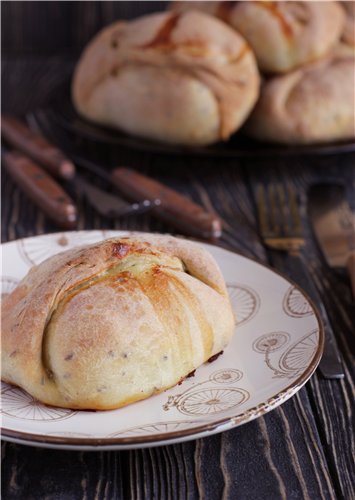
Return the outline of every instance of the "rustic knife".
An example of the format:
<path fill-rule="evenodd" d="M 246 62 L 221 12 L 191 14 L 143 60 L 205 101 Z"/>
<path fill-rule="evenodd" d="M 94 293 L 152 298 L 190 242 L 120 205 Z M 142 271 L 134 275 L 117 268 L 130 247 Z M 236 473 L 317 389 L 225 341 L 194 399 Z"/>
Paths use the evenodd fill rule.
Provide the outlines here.
<path fill-rule="evenodd" d="M 329 266 L 335 268 L 347 268 L 352 286 L 353 294 L 355 298 L 355 216 L 352 212 L 346 200 L 344 185 L 320 184 L 311 187 L 308 198 L 309 208 L 309 213 L 313 229 L 319 245 L 326 260 Z"/>
<path fill-rule="evenodd" d="M 66 139 L 58 137 L 58 133 L 54 133 L 51 124 L 43 112 L 39 111 L 28 115 L 28 121 L 39 129 L 45 130 L 46 135 L 53 141 L 59 142 L 60 146 L 77 165 L 105 180 L 111 185 L 115 186 L 118 191 L 129 199 L 136 202 L 144 208 L 144 204 L 149 204 L 148 208 L 152 207 L 152 211 L 156 217 L 168 222 L 182 233 L 205 239 L 218 239 L 222 233 L 222 222 L 218 216 L 208 211 L 185 196 L 159 182 L 131 169 L 123 167 L 118 167 L 111 173 L 106 172 L 102 167 L 84 158 L 78 156 Z"/>
<path fill-rule="evenodd" d="M 48 172 L 60 178 L 69 179 L 75 175 L 75 167 L 71 160 L 64 155 L 58 148 L 51 144 L 41 135 L 34 132 L 27 127 L 24 123 L 12 116 L 1 114 L 1 135 L 12 147 L 20 151 L 29 157 L 35 162 L 45 167 Z"/>
<path fill-rule="evenodd" d="M 16 151 L 7 151 L 2 147 L 1 153 L 2 163 L 4 167 L 19 186 L 30 198 L 36 204 L 45 212 L 47 216 L 63 229 L 75 229 L 77 221 L 77 212 L 76 207 L 71 199 L 56 181 L 45 171 L 29 158 Z"/>
<path fill-rule="evenodd" d="M 11 152 L 2 147 L 2 155 L 3 165 L 18 185 L 43 212 L 60 227 L 67 229 L 75 229 L 77 220 L 77 210 L 74 203 L 60 185 L 49 174 L 54 174 L 70 187 L 74 185 L 78 193 L 85 196 L 91 205 L 102 215 L 115 218 L 120 216 L 134 213 L 138 214 L 149 210 L 154 203 L 149 201 L 131 204 L 116 195 L 110 194 L 89 183 L 81 176 L 77 172 L 74 165 L 62 151 L 50 144 L 37 130 L 33 131 L 14 117 L 5 117 L 6 126 L 2 130 L 2 136 L 8 144 L 20 150 Z M 37 159 L 41 159 L 41 166 L 37 164 Z M 72 164 L 72 169 L 66 168 Z"/>
<path fill-rule="evenodd" d="M 173 225 L 180 230 L 204 239 L 215 238 L 219 238 L 222 233 L 222 226 L 219 218 L 213 214 L 207 211 L 189 199 L 155 180 L 149 178 L 129 168 L 120 167 L 113 170 L 112 177 L 112 181 L 118 189 L 122 190 L 131 199 L 137 201 L 143 201 L 144 199 L 151 198 L 160 200 L 160 204 L 152 209 L 153 213 L 163 220 Z"/>

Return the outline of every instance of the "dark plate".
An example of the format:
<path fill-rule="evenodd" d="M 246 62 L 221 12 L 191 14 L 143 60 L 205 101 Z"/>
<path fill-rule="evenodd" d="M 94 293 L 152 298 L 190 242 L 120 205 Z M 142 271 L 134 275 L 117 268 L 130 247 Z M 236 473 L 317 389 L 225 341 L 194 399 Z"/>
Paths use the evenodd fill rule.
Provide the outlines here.
<path fill-rule="evenodd" d="M 85 120 L 76 113 L 71 101 L 69 82 L 57 89 L 46 115 L 59 126 L 80 137 L 120 147 L 121 146 L 137 150 L 157 153 L 206 156 L 213 157 L 236 157 L 284 156 L 303 155 L 324 155 L 355 152 L 355 141 L 346 141 L 323 144 L 303 145 L 291 145 L 271 144 L 260 142 L 245 136 L 240 132 L 235 133 L 227 142 L 222 142 L 206 147 L 191 147 L 172 145 L 149 140 L 124 133 L 114 129 L 97 125 Z"/>

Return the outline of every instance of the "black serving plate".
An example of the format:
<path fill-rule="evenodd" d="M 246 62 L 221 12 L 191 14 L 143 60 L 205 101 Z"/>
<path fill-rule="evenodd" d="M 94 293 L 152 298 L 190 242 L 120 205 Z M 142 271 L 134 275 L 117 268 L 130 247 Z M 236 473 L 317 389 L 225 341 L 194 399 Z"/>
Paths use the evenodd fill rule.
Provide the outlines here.
<path fill-rule="evenodd" d="M 162 143 L 127 134 L 118 130 L 94 124 L 82 118 L 75 110 L 71 101 L 70 92 L 70 85 L 68 82 L 57 89 L 52 98 L 49 107 L 46 111 L 48 117 L 65 130 L 77 136 L 94 141 L 108 144 L 112 147 L 125 147 L 140 151 L 177 155 L 192 155 L 214 157 L 226 157 L 233 158 L 273 156 L 325 155 L 355 152 L 355 140 L 351 140 L 324 144 L 298 145 L 289 145 L 265 143 L 245 136 L 241 131 L 236 132 L 229 140 L 204 147 L 191 147 Z"/>

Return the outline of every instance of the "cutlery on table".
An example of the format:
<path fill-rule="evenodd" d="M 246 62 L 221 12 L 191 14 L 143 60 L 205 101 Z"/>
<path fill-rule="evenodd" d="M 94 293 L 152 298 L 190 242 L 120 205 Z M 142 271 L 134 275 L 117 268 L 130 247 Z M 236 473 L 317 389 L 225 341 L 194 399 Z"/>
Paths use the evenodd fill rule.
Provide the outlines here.
<path fill-rule="evenodd" d="M 308 194 L 308 210 L 313 230 L 321 250 L 329 266 L 333 268 L 347 268 L 351 283 L 354 299 L 355 297 L 355 216 L 352 212 L 349 205 L 346 200 L 345 191 L 345 187 L 340 185 L 324 184 L 319 184 L 311 187 Z"/>
<path fill-rule="evenodd" d="M 72 178 L 75 174 L 75 166 L 57 147 L 50 143 L 42 136 L 34 134 L 24 123 L 12 116 L 6 115 L 1 115 L 1 134 L 11 146 L 30 158 L 35 162 L 44 166 L 49 173 L 59 178 L 66 179 Z"/>
<path fill-rule="evenodd" d="M 73 151 L 73 147 L 60 131 L 54 127 L 51 120 L 45 111 L 41 110 L 28 116 L 29 122 L 35 122 L 37 127 L 60 146 L 70 157 L 74 159 L 76 164 L 97 175 L 103 177 L 119 191 L 130 200 L 144 202 L 150 199 L 158 201 L 152 207 L 151 213 L 184 233 L 199 238 L 215 240 L 222 235 L 222 222 L 218 216 L 208 211 L 185 196 L 157 181 L 130 168 L 120 167 L 112 169 L 109 175 L 102 167 L 77 155 L 77 152 Z"/>
<path fill-rule="evenodd" d="M 56 181 L 43 169 L 36 163 L 28 157 L 17 151 L 10 151 L 2 146 L 1 152 L 2 164 L 17 184 L 42 211 L 61 228 L 66 229 L 75 229 L 77 222 L 77 209 L 73 201 Z"/>
<path fill-rule="evenodd" d="M 34 133 L 23 123 L 12 117 L 2 117 L 2 136 L 8 145 L 18 148 L 11 151 L 2 146 L 2 163 L 10 175 L 18 185 L 45 214 L 60 227 L 64 229 L 75 229 L 77 222 L 77 207 L 62 187 L 51 175 L 76 185 L 77 189 L 81 195 L 84 191 L 88 200 L 102 215 L 114 217 L 145 211 L 150 208 L 150 202 L 130 204 L 118 196 L 111 195 L 89 183 L 77 173 L 74 164 L 57 148 L 53 146 L 43 137 Z M 41 161 L 41 167 L 36 161 Z"/>
<path fill-rule="evenodd" d="M 116 168 L 110 174 L 101 167 L 91 162 L 71 154 L 67 145 L 60 144 L 60 149 L 56 148 L 66 157 L 71 156 L 76 164 L 104 180 L 134 202 L 130 204 L 116 195 L 109 194 L 90 183 L 82 176 L 76 172 L 68 178 L 67 182 L 75 184 L 76 189 L 83 194 L 94 207 L 103 215 L 111 217 L 150 210 L 158 217 L 170 223 L 183 232 L 195 236 L 206 239 L 214 239 L 221 236 L 221 221 L 217 216 L 208 212 L 184 196 L 158 182 L 131 169 L 122 167 Z M 32 130 L 22 123 L 17 127 L 17 120 L 12 117 L 9 121 L 6 117 L 2 118 L 8 121 L 4 136 L 10 144 L 31 154 L 38 143 L 51 143 L 38 132 L 43 130 L 46 136 L 50 138 L 51 142 L 57 142 L 58 135 L 54 133 L 53 129 L 43 113 L 38 112 L 29 115 L 29 121 L 36 130 Z M 21 144 L 21 138 L 26 131 L 26 139 L 25 148 Z M 30 149 L 27 144 L 32 141 Z"/>
<path fill-rule="evenodd" d="M 325 342 L 323 355 L 318 368 L 326 379 L 336 379 L 344 377 L 344 372 L 341 364 L 340 357 L 333 330 L 323 303 L 311 275 L 302 259 L 302 250 L 305 244 L 300 214 L 295 192 L 289 184 L 286 190 L 280 182 L 275 184 L 269 184 L 266 188 L 262 185 L 257 185 L 257 199 L 260 230 L 265 246 L 273 250 L 281 251 L 287 253 L 289 267 L 292 279 L 304 289 L 318 308 L 325 332 Z"/>

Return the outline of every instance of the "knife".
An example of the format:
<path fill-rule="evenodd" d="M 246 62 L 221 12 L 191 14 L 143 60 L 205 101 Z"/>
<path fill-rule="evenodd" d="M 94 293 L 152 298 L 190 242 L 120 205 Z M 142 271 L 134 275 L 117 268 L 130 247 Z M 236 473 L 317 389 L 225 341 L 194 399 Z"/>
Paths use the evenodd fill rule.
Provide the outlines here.
<path fill-rule="evenodd" d="M 132 169 L 123 167 L 120 167 L 113 170 L 112 175 L 112 181 L 118 189 L 123 189 L 126 195 L 131 199 L 137 201 L 142 201 L 149 197 L 160 200 L 159 205 L 152 208 L 152 212 L 161 219 L 173 225 L 179 230 L 204 239 L 214 238 L 218 238 L 222 235 L 221 223 L 218 217 L 206 211 L 201 207 L 182 195 L 158 182 L 143 175 Z"/>
<path fill-rule="evenodd" d="M 75 174 L 75 166 L 58 148 L 51 144 L 42 136 L 38 134 L 34 134 L 24 123 L 12 116 L 1 114 L 1 135 L 13 148 L 17 149 L 29 157 L 36 163 L 43 165 L 48 172 L 59 178 L 66 179 L 72 178 Z"/>
<path fill-rule="evenodd" d="M 215 239 L 220 237 L 222 233 L 222 223 L 218 216 L 207 211 L 186 197 L 158 182 L 130 169 L 119 167 L 115 169 L 112 175 L 107 173 L 97 165 L 83 159 L 76 162 L 76 158 L 69 154 L 76 163 L 96 174 L 114 186 L 124 195 L 134 201 L 138 202 L 139 206 L 153 206 L 155 216 L 167 221 L 180 230 L 191 235 L 206 239 Z M 33 158 L 33 154 L 37 155 L 38 144 L 43 144 L 43 138 L 41 134 L 33 131 L 23 123 L 13 117 L 5 117 L 6 123 L 6 137 L 9 142 Z M 42 129 L 43 121 L 47 122 L 42 115 L 36 114 L 29 115 L 30 121 L 35 123 L 37 129 Z M 73 172 L 70 180 L 78 184 L 79 176 Z M 22 135 L 26 134 L 26 151 L 24 147 L 24 142 L 19 140 Z M 49 146 L 49 152 L 52 144 L 45 138 L 44 140 Z M 46 123 L 45 129 L 47 133 L 50 126 Z M 65 157 L 61 149 L 55 148 Z M 89 191 L 85 188 L 86 192 L 89 196 Z"/>
<path fill-rule="evenodd" d="M 9 174 L 15 180 L 18 185 L 29 197 L 33 201 L 45 212 L 47 216 L 63 229 L 75 229 L 77 221 L 77 211 L 76 207 L 71 199 L 58 183 L 44 170 L 32 160 L 21 153 L 17 151 L 8 151 L 2 146 L 1 152 L 2 164 Z"/>
<path fill-rule="evenodd" d="M 309 214 L 315 236 L 328 265 L 333 268 L 346 268 L 348 272 L 352 287 L 353 295 L 355 298 L 355 216 L 346 200 L 345 187 L 341 185 L 323 184 L 311 186 L 309 191 L 308 202 Z"/>

